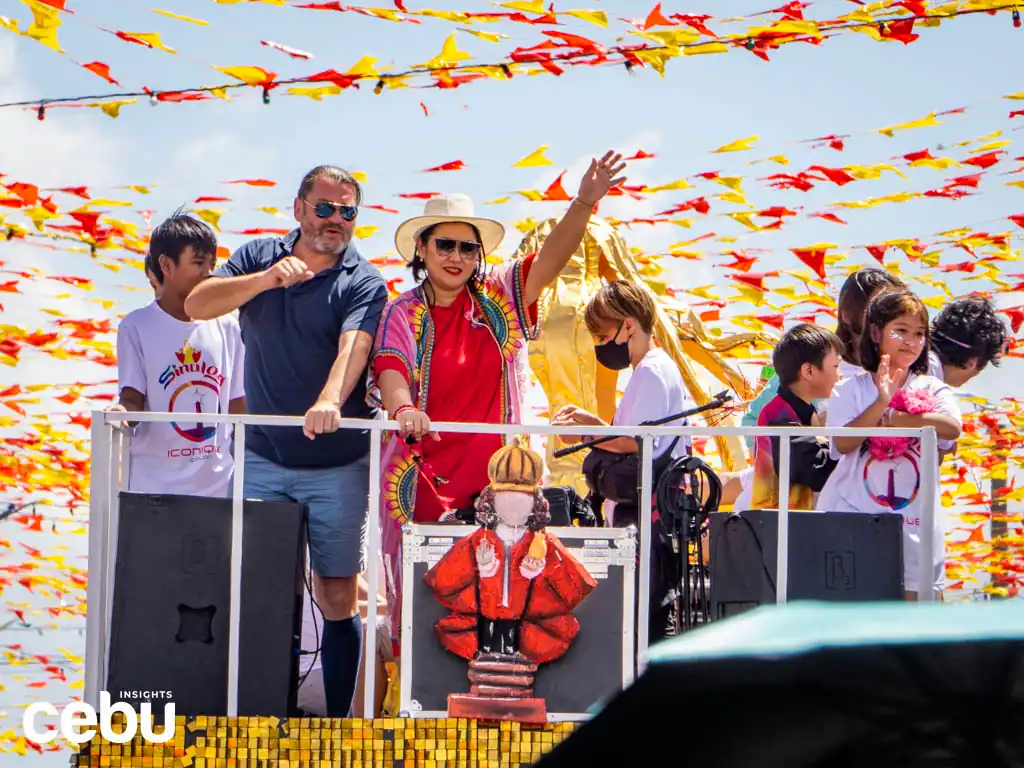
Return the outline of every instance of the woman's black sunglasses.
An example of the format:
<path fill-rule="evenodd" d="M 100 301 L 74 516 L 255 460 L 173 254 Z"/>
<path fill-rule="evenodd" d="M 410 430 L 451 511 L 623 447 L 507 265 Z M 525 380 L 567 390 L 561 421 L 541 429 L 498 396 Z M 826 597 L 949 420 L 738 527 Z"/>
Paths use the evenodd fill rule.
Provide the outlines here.
<path fill-rule="evenodd" d="M 479 242 L 458 240 L 452 238 L 438 237 L 433 240 L 438 252 L 442 254 L 451 254 L 458 246 L 459 254 L 465 259 L 472 259 L 477 257 L 481 249 L 481 245 Z"/>
<path fill-rule="evenodd" d="M 352 221 L 356 219 L 358 212 L 358 207 L 344 204 L 339 204 L 323 201 L 319 201 L 312 206 L 317 217 L 321 219 L 328 219 L 332 217 L 336 211 L 345 221 Z M 308 201 L 303 201 L 308 204 Z"/>

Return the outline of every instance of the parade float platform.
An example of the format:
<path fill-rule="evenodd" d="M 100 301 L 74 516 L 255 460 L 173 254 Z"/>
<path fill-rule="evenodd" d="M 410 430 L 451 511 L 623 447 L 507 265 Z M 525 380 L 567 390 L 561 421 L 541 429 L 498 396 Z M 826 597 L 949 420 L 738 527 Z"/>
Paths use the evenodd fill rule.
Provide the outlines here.
<path fill-rule="evenodd" d="M 126 744 L 111 743 L 98 735 L 71 757 L 71 765 L 82 768 L 152 767 L 158 768 L 212 768 L 338 766 L 342 768 L 471 767 L 511 768 L 531 765 L 570 734 L 578 723 L 560 722 L 530 727 L 513 722 L 491 723 L 458 718 L 363 719 L 226 717 L 177 717 L 174 738 L 166 744 L 147 744 L 140 734 Z"/>

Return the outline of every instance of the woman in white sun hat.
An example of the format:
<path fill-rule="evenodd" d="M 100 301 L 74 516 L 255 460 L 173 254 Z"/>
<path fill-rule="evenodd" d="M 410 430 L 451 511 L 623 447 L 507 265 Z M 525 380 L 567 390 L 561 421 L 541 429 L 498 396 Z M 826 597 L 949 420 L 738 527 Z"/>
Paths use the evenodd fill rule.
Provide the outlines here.
<path fill-rule="evenodd" d="M 397 633 L 401 556 L 401 526 L 407 521 L 436 522 L 444 511 L 471 508 L 474 496 L 488 484 L 487 460 L 503 443 L 502 435 L 442 434 L 431 433 L 431 421 L 520 424 L 525 374 L 520 366 L 520 353 L 539 332 L 536 303 L 543 289 L 555 280 L 581 242 L 594 206 L 615 186 L 624 181 L 622 156 L 610 151 L 590 165 L 567 212 L 537 254 L 493 267 L 485 259 L 502 242 L 505 230 L 500 222 L 475 216 L 472 201 L 462 193 L 435 197 L 426 202 L 424 215 L 404 222 L 396 232 L 396 248 L 411 268 L 418 285 L 391 301 L 383 312 L 371 358 L 369 398 L 400 424 L 400 432 L 391 436 L 382 456 L 382 542 L 388 573 L 390 613 Z"/>

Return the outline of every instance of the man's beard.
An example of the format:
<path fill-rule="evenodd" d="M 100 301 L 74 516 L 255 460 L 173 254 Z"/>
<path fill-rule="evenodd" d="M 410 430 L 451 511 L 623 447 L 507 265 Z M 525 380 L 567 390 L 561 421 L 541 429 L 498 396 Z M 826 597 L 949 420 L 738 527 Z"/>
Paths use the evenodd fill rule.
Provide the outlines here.
<path fill-rule="evenodd" d="M 338 256 L 344 251 L 350 241 L 351 237 L 346 235 L 345 231 L 341 231 L 340 240 L 335 241 L 330 235 L 321 233 L 321 231 L 317 229 L 302 227 L 301 232 L 303 238 L 311 250 L 322 255 Z"/>

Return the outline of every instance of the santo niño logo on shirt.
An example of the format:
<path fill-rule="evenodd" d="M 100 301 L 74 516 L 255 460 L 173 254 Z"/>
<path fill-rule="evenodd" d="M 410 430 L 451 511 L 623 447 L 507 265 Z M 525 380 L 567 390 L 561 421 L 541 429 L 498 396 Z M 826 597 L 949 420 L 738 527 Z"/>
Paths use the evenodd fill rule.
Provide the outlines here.
<path fill-rule="evenodd" d="M 904 510 L 916 500 L 921 486 L 921 473 L 919 464 L 921 457 L 919 447 L 913 446 L 903 455 L 893 459 L 874 459 L 866 450 L 862 449 L 866 459 L 863 467 L 862 478 L 865 490 L 872 501 L 880 506 L 896 511 Z M 916 524 L 916 520 L 905 517 L 905 523 Z"/>
<path fill-rule="evenodd" d="M 217 424 L 204 423 L 201 414 L 220 414 L 220 392 L 225 383 L 225 377 L 216 365 L 212 365 L 203 359 L 203 352 L 193 347 L 186 341 L 182 348 L 175 352 L 176 362 L 169 365 L 161 374 L 158 380 L 166 392 L 173 387 L 169 400 L 167 411 L 198 414 L 194 422 L 172 422 L 171 426 L 180 436 L 192 442 L 199 443 L 210 439 L 216 434 Z"/>

